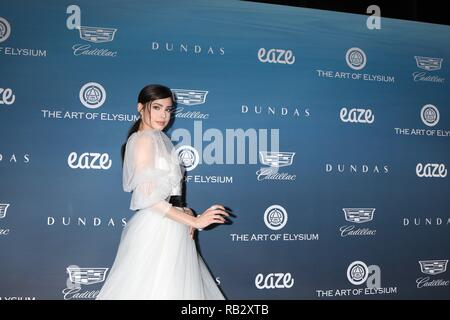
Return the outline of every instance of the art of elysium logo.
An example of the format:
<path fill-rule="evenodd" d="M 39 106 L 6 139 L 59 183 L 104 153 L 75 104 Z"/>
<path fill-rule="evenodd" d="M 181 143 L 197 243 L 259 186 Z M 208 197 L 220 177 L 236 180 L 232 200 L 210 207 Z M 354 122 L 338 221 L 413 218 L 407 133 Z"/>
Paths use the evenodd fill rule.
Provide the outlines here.
<path fill-rule="evenodd" d="M 346 59 L 347 65 L 351 68 L 355 70 L 360 70 L 364 68 L 366 64 L 367 60 L 366 56 L 363 50 L 359 48 L 355 47 L 348 49 L 346 53 Z"/>
<path fill-rule="evenodd" d="M 364 283 L 368 279 L 369 271 L 368 267 L 367 266 L 364 262 L 360 261 L 355 261 L 351 263 L 347 269 L 347 277 L 350 282 L 351 283 L 355 285 L 360 285 Z"/>
<path fill-rule="evenodd" d="M 383 287 L 381 284 L 381 268 L 377 265 L 368 265 L 362 261 L 358 260 L 350 263 L 346 271 L 347 280 L 356 287 L 350 288 L 326 289 L 316 290 L 319 297 L 337 297 L 360 296 L 386 295 L 389 294 L 397 294 L 398 290 L 396 286 Z"/>
<path fill-rule="evenodd" d="M 190 171 L 194 169 L 195 169 L 199 162 L 200 158 L 198 153 L 196 149 L 191 146 L 184 145 L 178 148 L 177 148 L 176 152 L 180 161 L 181 164 L 185 167 L 186 171 Z"/>
<path fill-rule="evenodd" d="M 265 210 L 264 217 L 264 222 L 269 229 L 274 230 L 279 230 L 283 228 L 286 224 L 288 219 L 288 216 L 286 211 L 282 206 L 278 205 L 273 205 L 271 206 Z"/>
<path fill-rule="evenodd" d="M 295 152 L 274 152 L 261 151 L 259 152 L 260 158 L 260 160 L 262 164 L 277 168 L 280 167 L 288 166 L 292 165 Z"/>
<path fill-rule="evenodd" d="M 434 105 L 428 104 L 424 106 L 423 106 L 420 113 L 421 118 L 424 124 L 430 127 L 434 126 L 439 122 L 440 118 L 440 114 L 438 109 Z"/>
<path fill-rule="evenodd" d="M 89 82 L 82 86 L 79 93 L 79 97 L 82 104 L 86 107 L 91 109 L 95 109 L 101 107 L 104 103 L 106 99 L 106 92 L 102 85 L 94 82 Z"/>
<path fill-rule="evenodd" d="M 440 70 L 441 68 L 443 59 L 441 58 L 424 57 L 420 56 L 415 56 L 417 67 L 427 71 L 433 71 Z"/>
<path fill-rule="evenodd" d="M 446 272 L 446 271 L 448 260 L 424 260 L 419 262 L 421 270 L 422 273 L 430 275 L 435 275 L 440 274 Z"/>
<path fill-rule="evenodd" d="M 7 211 L 7 210 L 10 205 L 11 204 L 0 204 L 0 219 L 3 218 L 5 218 Z"/>
<path fill-rule="evenodd" d="M 172 91 L 175 97 L 176 103 L 181 104 L 189 106 L 195 105 L 204 104 L 206 100 L 206 96 L 208 93 L 208 91 L 201 90 L 183 89 L 174 89 L 170 90 Z"/>
<path fill-rule="evenodd" d="M 17 56 L 32 57 L 47 57 L 47 51 L 41 49 L 21 48 L 17 48 L 6 46 L 8 47 L 0 47 L 0 52 L 1 54 Z M 0 43 L 4 42 L 10 37 L 12 29 L 8 21 L 4 18 L 0 16 Z"/>
<path fill-rule="evenodd" d="M 348 281 L 355 286 L 359 286 L 365 283 L 367 290 L 364 290 L 364 294 L 397 294 L 397 287 L 381 287 L 381 268 L 377 265 L 368 265 L 362 261 L 353 261 L 348 267 L 346 272 Z M 357 294 L 362 294 L 362 290 L 358 290 L 361 291 Z"/>
<path fill-rule="evenodd" d="M 4 18 L 2 17 L 0 17 L 0 43 L 6 40 L 7 40 L 10 35 L 11 29 L 9 22 Z"/>
<path fill-rule="evenodd" d="M 367 222 L 372 221 L 374 213 L 376 209 L 374 208 L 344 208 L 342 209 L 344 212 L 345 216 L 345 220 L 354 223 L 363 223 Z"/>
<path fill-rule="evenodd" d="M 290 65 L 294 64 L 295 60 L 295 57 L 292 51 L 293 50 L 277 49 L 271 49 L 267 50 L 264 48 L 260 48 L 258 51 L 258 60 L 263 63 L 264 63 L 286 64 Z"/>

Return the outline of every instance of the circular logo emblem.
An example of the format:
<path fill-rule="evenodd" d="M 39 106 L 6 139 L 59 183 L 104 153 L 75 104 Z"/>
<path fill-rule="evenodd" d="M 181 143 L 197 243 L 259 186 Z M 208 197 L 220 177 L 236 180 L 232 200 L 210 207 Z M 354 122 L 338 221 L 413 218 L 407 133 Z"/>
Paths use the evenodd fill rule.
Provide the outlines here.
<path fill-rule="evenodd" d="M 98 108 L 102 106 L 106 99 L 106 92 L 104 88 L 100 84 L 93 82 L 89 82 L 84 85 L 80 90 L 79 95 L 80 100 L 83 105 L 88 108 L 94 109 Z"/>
<path fill-rule="evenodd" d="M 424 106 L 423 106 L 420 113 L 421 117 L 422 120 L 424 124 L 431 127 L 436 125 L 439 121 L 440 117 L 440 115 L 438 110 L 434 105 L 428 104 Z"/>
<path fill-rule="evenodd" d="M 359 48 L 354 47 L 349 49 L 348 50 L 346 54 L 346 61 L 349 67 L 355 70 L 360 70 L 364 68 L 366 64 L 367 60 L 366 56 L 364 52 L 364 51 Z"/>
<path fill-rule="evenodd" d="M 10 35 L 11 29 L 10 25 L 8 21 L 2 17 L 0 17 L 0 42 L 7 40 Z"/>
<path fill-rule="evenodd" d="M 191 146 L 189 146 L 185 145 L 180 147 L 177 149 L 177 154 L 181 164 L 185 167 L 186 171 L 190 171 L 194 169 L 198 165 L 199 161 L 199 155 L 196 149 Z"/>
<path fill-rule="evenodd" d="M 264 221 L 267 227 L 273 230 L 279 230 L 283 228 L 286 224 L 288 219 L 288 216 L 286 211 L 282 206 L 278 205 L 273 205 L 266 209 L 266 210 L 264 214 Z"/>
<path fill-rule="evenodd" d="M 367 266 L 364 262 L 360 261 L 353 261 L 349 266 L 347 270 L 347 277 L 350 282 L 355 285 L 360 285 L 367 281 L 369 271 Z"/>

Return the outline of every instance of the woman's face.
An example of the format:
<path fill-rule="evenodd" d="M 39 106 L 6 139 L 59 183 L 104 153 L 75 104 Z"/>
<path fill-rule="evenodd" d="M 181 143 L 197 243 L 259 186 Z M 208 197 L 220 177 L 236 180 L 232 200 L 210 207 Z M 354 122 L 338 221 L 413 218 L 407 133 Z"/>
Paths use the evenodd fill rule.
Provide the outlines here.
<path fill-rule="evenodd" d="M 138 105 L 138 111 L 140 112 L 142 120 L 142 129 L 153 129 L 161 131 L 167 126 L 170 120 L 173 108 L 172 104 L 172 100 L 169 96 L 168 98 L 160 99 L 152 101 L 151 104 L 146 104 L 144 105 L 140 103 Z"/>

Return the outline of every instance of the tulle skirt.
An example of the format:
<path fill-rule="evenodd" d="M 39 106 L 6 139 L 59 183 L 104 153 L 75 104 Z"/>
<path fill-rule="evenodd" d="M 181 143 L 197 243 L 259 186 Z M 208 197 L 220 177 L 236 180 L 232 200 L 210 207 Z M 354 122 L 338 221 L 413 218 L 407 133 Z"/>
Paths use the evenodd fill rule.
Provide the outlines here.
<path fill-rule="evenodd" d="M 149 208 L 137 212 L 124 228 L 115 261 L 103 286 L 97 297 L 98 300 L 125 299 L 137 300 L 142 299 L 156 299 L 179 300 L 185 299 L 200 300 L 212 300 L 225 299 L 216 283 L 196 249 L 195 242 L 190 238 L 189 227 L 165 217 Z"/>

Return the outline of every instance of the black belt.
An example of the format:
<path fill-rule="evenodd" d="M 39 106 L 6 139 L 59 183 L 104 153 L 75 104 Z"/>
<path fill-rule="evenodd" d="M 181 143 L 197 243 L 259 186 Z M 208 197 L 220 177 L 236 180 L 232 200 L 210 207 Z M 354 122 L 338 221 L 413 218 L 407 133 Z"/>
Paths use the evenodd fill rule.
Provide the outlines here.
<path fill-rule="evenodd" d="M 171 196 L 169 202 L 170 203 L 174 206 L 177 207 L 185 207 L 186 205 L 186 204 L 183 199 L 182 196 Z"/>

